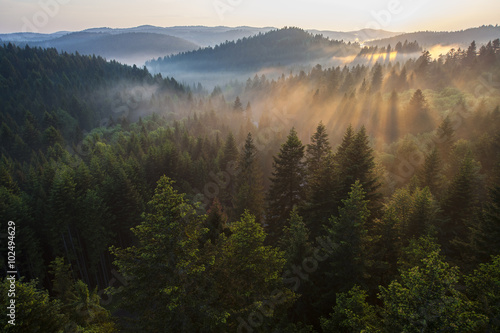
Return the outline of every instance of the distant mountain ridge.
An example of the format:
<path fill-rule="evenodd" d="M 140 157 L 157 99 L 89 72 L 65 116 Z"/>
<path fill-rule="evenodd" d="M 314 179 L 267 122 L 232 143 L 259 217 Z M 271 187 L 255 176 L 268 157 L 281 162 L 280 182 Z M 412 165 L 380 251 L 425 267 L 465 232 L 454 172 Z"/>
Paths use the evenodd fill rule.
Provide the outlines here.
<path fill-rule="evenodd" d="M 265 27 L 259 28 L 246 26 L 234 27 L 219 26 L 215 27 L 197 26 L 184 26 L 162 27 L 146 25 L 129 28 L 110 28 L 104 27 L 92 28 L 77 32 L 62 31 L 50 34 L 32 33 L 20 33 L 0 34 L 0 44 L 11 43 L 21 46 L 27 45 L 46 48 L 53 47 L 60 51 L 92 55 L 93 54 L 103 56 L 109 60 L 113 59 L 124 63 L 142 65 L 148 60 L 197 50 L 208 46 L 216 48 L 225 43 L 247 38 L 260 34 L 264 34 L 277 29 L 273 27 Z M 500 26 L 483 26 L 460 31 L 448 32 L 434 32 L 428 31 L 409 33 L 403 33 L 380 30 L 366 29 L 357 31 L 343 32 L 324 30 L 304 30 L 309 33 L 333 40 L 348 42 L 358 42 L 363 45 L 385 47 L 390 44 L 394 46 L 399 42 L 404 43 L 405 39 L 411 42 L 416 41 L 424 48 L 429 48 L 435 45 L 458 45 L 465 47 L 473 40 L 481 44 L 500 37 Z"/>
<path fill-rule="evenodd" d="M 407 39 L 409 42 L 416 41 L 423 47 L 429 47 L 440 44 L 444 46 L 458 44 L 461 46 L 467 46 L 473 41 L 479 44 L 483 44 L 495 39 L 500 38 L 500 26 L 491 26 L 484 26 L 458 31 L 449 32 L 445 31 L 438 32 L 430 31 L 426 31 L 407 33 L 387 38 L 367 42 L 366 44 L 370 46 L 386 46 L 389 44 L 393 46 L 399 42 L 403 43 Z"/>
<path fill-rule="evenodd" d="M 361 43 L 373 40 L 392 37 L 403 34 L 400 32 L 392 32 L 383 30 L 367 29 L 363 29 L 358 31 L 342 32 L 335 31 L 321 30 L 306 30 L 313 34 L 320 34 L 333 40 L 342 40 L 346 42 L 361 42 Z"/>
<path fill-rule="evenodd" d="M 128 63 L 143 63 L 152 57 L 156 57 L 167 54 L 173 54 L 198 48 L 199 46 L 191 42 L 173 36 L 150 33 L 132 32 L 117 34 L 82 32 L 76 32 L 55 39 L 37 43 L 32 43 L 29 45 L 44 47 L 55 47 L 56 49 L 72 53 L 77 51 L 82 54 L 92 54 L 99 55 L 108 59 L 114 59 L 121 62 Z"/>

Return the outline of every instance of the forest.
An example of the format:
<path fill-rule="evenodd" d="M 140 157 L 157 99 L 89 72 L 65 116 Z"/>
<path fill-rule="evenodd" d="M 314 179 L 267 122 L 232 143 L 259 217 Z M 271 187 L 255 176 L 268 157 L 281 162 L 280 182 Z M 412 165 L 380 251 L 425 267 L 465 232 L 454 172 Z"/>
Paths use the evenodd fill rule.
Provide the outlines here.
<path fill-rule="evenodd" d="M 255 71 L 265 67 L 269 67 L 312 62 L 333 56 L 346 56 L 359 53 L 359 44 L 328 39 L 320 34 L 314 35 L 298 28 L 292 27 L 285 27 L 281 29 L 273 30 L 250 37 L 244 37 L 235 41 L 227 41 L 212 47 L 199 48 L 198 50 L 183 52 L 146 62 L 146 66 L 152 68 L 158 72 L 175 71 L 184 70 L 206 72 L 229 71 L 240 72 Z"/>
<path fill-rule="evenodd" d="M 13 221 L 16 227 L 16 327 L 1 321 L 3 332 L 496 332 L 500 330 L 500 102 L 500 40 L 496 40 L 434 55 L 414 41 L 392 47 L 362 49 L 352 43 L 354 57 L 385 53 L 386 57 L 363 64 L 288 72 L 274 79 L 256 75 L 245 82 L 233 81 L 209 90 L 200 84 L 191 86 L 161 75 L 94 56 L 61 53 L 57 50 L 6 45 L 0 48 L 0 114 L 1 120 L 0 199 L 0 272 L 7 277 L 7 223 Z M 0 304 L 6 309 L 11 281 L 4 277 L 0 285 Z M 398 52 L 419 52 L 419 57 L 401 62 L 389 55 Z M 238 43 L 228 42 L 219 48 L 235 49 Z M 231 66 L 246 66 L 237 55 Z M 319 48 L 326 41 L 317 36 Z"/>

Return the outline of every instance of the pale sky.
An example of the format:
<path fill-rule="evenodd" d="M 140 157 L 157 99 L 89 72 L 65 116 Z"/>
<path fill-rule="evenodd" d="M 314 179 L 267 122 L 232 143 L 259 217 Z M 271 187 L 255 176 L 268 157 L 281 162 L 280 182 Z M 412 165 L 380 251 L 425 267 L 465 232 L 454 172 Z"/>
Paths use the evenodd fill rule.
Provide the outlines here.
<path fill-rule="evenodd" d="M 500 24 L 500 0 L 353 0 L 347 1 L 325 0 L 140 0 L 0 0 L 0 33 L 25 31 L 47 33 L 59 31 L 76 31 L 96 27 L 126 28 L 146 24 L 165 27 L 190 25 L 223 26 L 239 26 L 272 27 L 295 26 L 305 29 L 348 31 L 370 28 L 377 28 L 391 31 L 406 32 L 425 30 L 459 30 L 482 25 Z"/>

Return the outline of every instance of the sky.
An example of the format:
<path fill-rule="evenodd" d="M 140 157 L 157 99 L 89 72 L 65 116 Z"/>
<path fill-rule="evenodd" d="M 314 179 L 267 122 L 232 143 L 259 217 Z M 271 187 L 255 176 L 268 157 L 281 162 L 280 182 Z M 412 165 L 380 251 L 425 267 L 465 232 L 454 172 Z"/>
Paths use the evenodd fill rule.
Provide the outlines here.
<path fill-rule="evenodd" d="M 492 24 L 500 24 L 500 0 L 353 0 L 347 1 L 325 0 L 129 0 L 0 0 L 0 33 L 23 32 L 51 33 L 58 31 L 76 31 L 96 27 L 126 28 L 142 25 L 152 25 L 165 27 L 190 25 L 275 27 L 294 26 L 307 29 L 342 31 L 351 31 L 366 28 L 372 28 L 398 32 L 409 32 L 426 30 L 441 31 L 451 31 Z"/>

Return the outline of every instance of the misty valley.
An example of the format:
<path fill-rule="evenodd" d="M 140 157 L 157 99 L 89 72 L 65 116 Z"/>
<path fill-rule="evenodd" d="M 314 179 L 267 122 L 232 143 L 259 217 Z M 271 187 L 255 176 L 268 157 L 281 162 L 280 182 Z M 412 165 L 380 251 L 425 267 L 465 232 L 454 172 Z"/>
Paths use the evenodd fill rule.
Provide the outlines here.
<path fill-rule="evenodd" d="M 403 33 L 369 29 L 342 32 L 291 27 L 278 28 L 184 26 L 165 28 L 148 25 L 131 28 L 100 28 L 49 34 L 23 33 L 0 34 L 0 217 L 0 303 L 7 315 L 0 324 L 2 332 L 478 332 L 500 332 L 500 27 L 490 25 L 458 31 Z"/>

